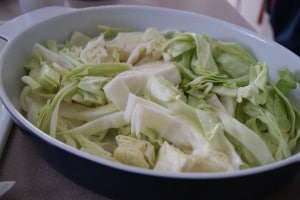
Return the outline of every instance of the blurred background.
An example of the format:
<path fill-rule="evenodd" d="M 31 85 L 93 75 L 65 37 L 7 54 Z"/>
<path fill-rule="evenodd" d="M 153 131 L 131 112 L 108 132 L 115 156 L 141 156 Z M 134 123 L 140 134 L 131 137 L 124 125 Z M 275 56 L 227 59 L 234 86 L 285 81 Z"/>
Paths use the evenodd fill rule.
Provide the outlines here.
<path fill-rule="evenodd" d="M 270 18 L 269 13 L 266 12 L 265 5 L 265 0 L 227 0 L 247 21 L 257 32 L 261 34 L 270 39 L 274 39 L 273 31 L 270 22 Z"/>
<path fill-rule="evenodd" d="M 227 0 L 248 22 L 257 32 L 261 34 L 270 39 L 272 39 L 293 51 L 295 53 L 300 57 L 300 0 L 236 0 Z"/>

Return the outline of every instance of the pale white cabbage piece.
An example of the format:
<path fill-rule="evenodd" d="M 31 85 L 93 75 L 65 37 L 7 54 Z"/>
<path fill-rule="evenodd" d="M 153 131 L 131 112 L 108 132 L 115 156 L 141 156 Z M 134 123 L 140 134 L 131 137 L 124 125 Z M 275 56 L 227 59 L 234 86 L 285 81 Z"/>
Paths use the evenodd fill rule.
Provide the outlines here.
<path fill-rule="evenodd" d="M 167 113 L 164 113 L 164 109 L 158 109 L 158 107 L 153 107 L 148 105 L 144 105 L 140 103 L 135 106 L 131 117 L 131 121 L 132 133 L 136 135 L 139 139 L 141 133 L 145 130 L 150 128 L 155 131 L 159 133 L 161 137 L 165 139 L 171 143 L 182 149 L 192 150 L 200 146 L 205 146 L 207 143 L 207 141 L 190 122 L 183 118 L 178 115 L 171 115 Z"/>
<path fill-rule="evenodd" d="M 119 161 L 126 164 L 138 167 L 147 168 L 152 168 L 154 167 L 156 158 L 154 149 L 153 145 L 149 142 L 145 140 L 141 140 L 129 136 L 119 135 L 115 137 L 118 145 L 114 152 L 114 158 Z"/>
<path fill-rule="evenodd" d="M 154 170 L 162 171 L 177 172 L 181 172 L 183 169 L 187 161 L 189 155 L 185 154 L 177 148 L 165 141 L 159 150 L 156 164 L 154 168 Z"/>
<path fill-rule="evenodd" d="M 132 51 L 129 56 L 127 60 L 127 63 L 135 64 L 137 65 L 151 61 L 155 61 L 160 59 L 162 56 L 163 51 L 163 47 L 166 41 L 164 37 L 157 29 L 153 28 L 149 28 L 147 29 L 146 29 L 142 36 L 142 40 L 141 41 Z"/>
<path fill-rule="evenodd" d="M 141 97 L 137 96 L 132 93 L 129 93 L 128 98 L 128 99 L 124 113 L 124 118 L 130 123 L 133 111 L 134 111 L 135 107 L 139 104 L 146 105 L 152 107 L 153 109 L 157 109 L 162 111 L 162 112 L 166 114 L 168 113 L 172 114 L 172 112 L 168 109 L 165 108 L 160 105 Z"/>
<path fill-rule="evenodd" d="M 119 112 L 116 112 L 109 114 L 103 116 L 88 122 L 81 126 L 62 132 L 57 133 L 61 135 L 66 134 L 80 134 L 82 133 L 87 134 L 91 134 L 106 130 L 113 128 L 118 128 L 128 124 L 124 117 L 124 112 L 123 111 Z"/>
<path fill-rule="evenodd" d="M 33 46 L 32 52 L 34 56 L 43 58 L 44 59 L 53 63 L 57 63 L 58 64 L 64 68 L 68 70 L 70 70 L 74 68 L 74 66 L 66 60 L 60 55 L 52 51 L 51 51 L 45 47 L 37 43 Z"/>
<path fill-rule="evenodd" d="M 197 109 L 196 112 L 205 133 L 206 134 L 209 141 L 213 146 L 225 154 L 226 154 L 231 165 L 233 170 L 238 170 L 243 163 L 243 162 L 240 157 L 235 150 L 235 148 L 231 143 L 226 137 L 224 133 L 224 129 L 222 124 L 218 119 L 216 115 L 210 110 L 203 110 Z"/>
<path fill-rule="evenodd" d="M 99 118 L 108 114 L 110 114 L 118 111 L 114 104 L 107 104 L 102 106 L 96 107 L 92 107 L 79 104 L 75 104 L 71 103 L 63 102 L 61 107 L 60 110 L 60 116 L 61 116 L 67 119 L 72 119 L 77 120 L 84 121 L 88 122 Z"/>
<path fill-rule="evenodd" d="M 108 52 L 112 52 L 116 50 L 117 51 L 119 55 L 120 61 L 125 62 L 126 62 L 131 53 L 138 45 L 143 39 L 143 32 L 120 32 L 115 38 L 105 43 L 105 46 Z"/>
<path fill-rule="evenodd" d="M 190 172 L 220 172 L 233 171 L 232 166 L 226 155 L 220 151 L 216 151 L 212 146 L 208 145 L 205 148 L 201 147 L 196 148 L 188 158 L 186 164 L 183 169 L 183 171 Z"/>
<path fill-rule="evenodd" d="M 109 55 L 106 48 L 105 47 L 105 42 L 104 35 L 103 37 L 102 35 L 97 38 L 87 43 L 86 47 L 81 51 L 80 58 L 81 61 L 86 64 L 89 63 L 96 63 L 111 62 L 112 60 L 112 59 Z"/>
<path fill-rule="evenodd" d="M 233 170 L 229 161 L 225 155 L 221 152 L 216 151 L 212 148 L 208 146 L 204 148 L 200 148 L 193 150 L 192 154 L 187 154 L 183 152 L 179 149 L 174 146 L 164 142 L 159 151 L 157 161 L 154 170 L 162 171 L 181 172 L 212 172 L 229 171 Z"/>
<path fill-rule="evenodd" d="M 266 103 L 268 95 L 267 90 L 268 72 L 268 68 L 266 64 L 255 64 L 257 65 L 250 66 L 249 79 L 249 85 L 242 87 L 239 88 L 237 92 L 237 102 L 241 102 L 243 98 L 245 98 L 252 102 L 253 104 L 258 105 Z"/>
<path fill-rule="evenodd" d="M 149 77 L 154 74 L 160 74 L 170 81 L 176 84 L 180 83 L 181 77 L 179 72 L 174 63 L 157 61 L 158 62 L 152 62 L 138 66 L 132 70 L 125 72 L 119 74 L 103 87 L 103 89 L 107 97 L 118 109 L 123 110 L 127 103 L 127 99 L 130 92 L 138 95 L 142 95 L 146 84 Z"/>
<path fill-rule="evenodd" d="M 236 138 L 240 143 L 246 147 L 249 152 L 253 155 L 255 160 L 252 162 L 257 162 L 261 165 L 263 165 L 271 163 L 275 161 L 275 160 L 267 146 L 265 142 L 253 131 L 244 125 L 234 118 L 223 112 L 216 110 L 215 113 L 221 121 L 223 123 L 224 129 L 230 135 L 234 138 Z"/>
<path fill-rule="evenodd" d="M 32 92 L 32 88 L 29 86 L 25 86 L 23 90 L 22 89 L 20 105 L 22 110 L 24 110 L 26 113 L 26 117 L 32 124 L 36 125 L 37 123 L 38 116 L 39 112 L 39 110 L 45 102 L 45 100 L 37 95 L 36 96 L 33 90 Z"/>
<path fill-rule="evenodd" d="M 105 159 L 113 161 L 118 162 L 112 155 L 112 154 L 105 150 L 102 146 L 98 145 L 95 143 L 91 141 L 84 136 L 80 134 L 79 134 L 75 136 L 76 138 L 79 142 L 81 147 L 80 146 L 80 150 L 91 154 L 94 155 L 101 157 Z"/>

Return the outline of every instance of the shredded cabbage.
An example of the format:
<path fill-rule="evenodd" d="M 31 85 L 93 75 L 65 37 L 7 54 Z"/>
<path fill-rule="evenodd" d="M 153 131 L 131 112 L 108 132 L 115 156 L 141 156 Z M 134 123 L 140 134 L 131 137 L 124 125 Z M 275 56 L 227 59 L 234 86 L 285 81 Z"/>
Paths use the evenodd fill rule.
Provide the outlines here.
<path fill-rule="evenodd" d="M 259 61 L 243 46 L 229 41 L 221 41 L 211 38 L 204 34 L 176 31 L 162 32 L 152 27 L 140 32 L 101 25 L 99 36 L 91 37 L 75 30 L 70 38 L 64 44 L 53 40 L 45 41 L 45 45 L 37 43 L 33 46 L 32 55 L 24 65 L 28 73 L 21 78 L 25 85 L 20 98 L 21 108 L 29 121 L 47 134 L 66 144 L 85 152 L 111 161 L 133 166 L 155 170 L 177 172 L 220 172 L 234 171 L 268 164 L 291 156 L 300 136 L 300 113 L 287 97 L 288 92 L 296 88 L 298 83 L 293 73 L 287 68 L 280 69 L 278 83 L 272 83 L 268 76 L 268 65 Z"/>

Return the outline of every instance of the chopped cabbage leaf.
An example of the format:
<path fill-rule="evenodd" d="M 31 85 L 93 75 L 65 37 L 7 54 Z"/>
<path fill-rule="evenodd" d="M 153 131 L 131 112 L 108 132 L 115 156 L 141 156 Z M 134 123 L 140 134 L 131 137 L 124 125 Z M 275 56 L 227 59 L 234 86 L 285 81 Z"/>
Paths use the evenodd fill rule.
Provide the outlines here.
<path fill-rule="evenodd" d="M 163 171 L 175 172 L 179 172 L 183 171 L 183 169 L 187 161 L 188 157 L 188 155 L 184 153 L 177 148 L 165 141 L 159 150 L 158 155 L 157 161 L 155 166 L 154 170 Z"/>
<path fill-rule="evenodd" d="M 144 168 L 152 168 L 154 167 L 156 158 L 155 157 L 155 153 L 153 145 L 149 142 L 147 141 L 141 140 L 127 136 L 121 135 L 119 135 L 115 137 L 118 144 L 118 146 L 114 152 L 114 158 L 121 162 L 126 164 Z"/>
<path fill-rule="evenodd" d="M 106 94 L 107 98 L 121 110 L 125 110 L 124 109 L 127 103 L 127 99 L 130 92 L 139 95 L 143 93 L 147 80 L 152 74 L 156 74 L 158 73 L 163 75 L 167 79 L 177 84 L 182 80 L 175 64 L 171 63 L 157 62 L 151 62 L 146 64 L 139 66 L 127 72 L 121 73 L 118 75 L 107 84 L 105 85 L 103 89 Z"/>

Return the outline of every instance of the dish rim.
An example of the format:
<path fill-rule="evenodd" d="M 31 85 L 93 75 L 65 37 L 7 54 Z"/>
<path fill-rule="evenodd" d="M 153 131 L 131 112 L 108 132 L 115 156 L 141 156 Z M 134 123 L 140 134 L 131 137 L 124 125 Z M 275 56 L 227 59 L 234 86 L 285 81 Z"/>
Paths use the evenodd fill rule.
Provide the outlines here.
<path fill-rule="evenodd" d="M 257 167 L 235 171 L 229 172 L 201 172 L 167 172 L 150 170 L 113 162 L 89 154 L 72 147 L 58 140 L 43 132 L 29 122 L 11 102 L 5 92 L 2 82 L 2 74 L 0 80 L 0 97 L 8 111 L 21 129 L 25 130 L 31 134 L 33 134 L 47 143 L 56 147 L 73 155 L 92 162 L 108 167 L 123 171 L 156 177 L 170 178 L 175 179 L 219 179 L 239 177 L 247 176 L 266 172 L 290 165 L 300 163 L 300 153 L 297 153 L 286 159 L 269 164 Z M 67 15 L 74 15 L 72 14 L 80 15 L 80 13 L 88 12 L 92 10 L 115 9 L 136 9 L 141 10 L 145 9 L 148 11 L 171 12 L 175 14 L 179 12 L 184 15 L 190 15 L 205 19 L 217 24 L 222 24 L 232 30 L 248 36 L 281 49 L 282 51 L 286 51 L 287 49 L 283 47 L 275 42 L 261 36 L 253 31 L 237 25 L 227 22 L 223 20 L 208 16 L 189 11 L 168 8 L 140 5 L 107 5 L 103 6 L 75 9 L 74 11 L 60 14 L 41 21 L 25 29 L 13 38 L 12 41 L 16 38 L 22 37 L 23 33 L 29 30 L 30 28 L 35 27 L 50 20 L 56 20 Z M 2 71 L 2 58 L 9 53 L 10 42 L 4 49 L 0 56 L 0 71 Z M 288 49 L 289 53 L 296 55 Z"/>

